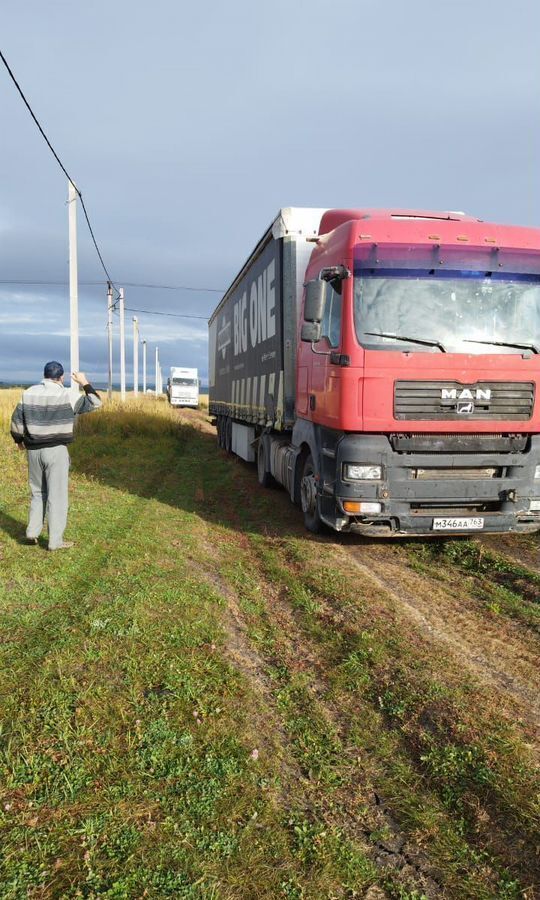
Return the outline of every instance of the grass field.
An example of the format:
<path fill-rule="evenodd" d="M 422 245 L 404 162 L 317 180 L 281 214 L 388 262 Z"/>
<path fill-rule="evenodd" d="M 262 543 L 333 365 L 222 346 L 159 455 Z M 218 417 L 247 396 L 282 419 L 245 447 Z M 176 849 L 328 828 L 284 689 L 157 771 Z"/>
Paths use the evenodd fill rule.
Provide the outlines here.
<path fill-rule="evenodd" d="M 53 554 L 23 543 L 27 500 L 25 459 L 9 439 L 7 422 L 18 392 L 0 391 L 3 466 L 0 487 L 0 898 L 288 898 L 292 900 L 466 898 L 540 898 L 540 814 L 538 665 L 540 580 L 537 537 L 394 544 L 304 533 L 300 515 L 282 491 L 259 489 L 253 468 L 219 451 L 204 411 L 171 411 L 164 401 L 132 400 L 122 409 L 116 402 L 81 420 L 73 447 L 69 538 L 78 542 L 74 550 Z"/>

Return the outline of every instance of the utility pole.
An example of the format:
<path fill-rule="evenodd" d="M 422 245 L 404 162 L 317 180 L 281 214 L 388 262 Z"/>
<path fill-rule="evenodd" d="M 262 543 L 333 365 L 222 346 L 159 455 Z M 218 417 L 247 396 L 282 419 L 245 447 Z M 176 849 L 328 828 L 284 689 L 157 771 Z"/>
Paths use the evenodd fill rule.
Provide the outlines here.
<path fill-rule="evenodd" d="M 120 376 L 121 398 L 122 402 L 125 402 L 126 396 L 126 383 L 125 360 L 125 312 L 124 289 L 119 287 L 119 289 L 120 336 Z"/>
<path fill-rule="evenodd" d="M 133 317 L 133 385 L 134 395 L 137 396 L 139 391 L 138 382 L 138 356 L 139 334 L 139 325 L 137 317 Z"/>
<path fill-rule="evenodd" d="M 112 294 L 112 286 L 110 282 L 108 282 L 107 297 L 108 321 L 107 325 L 108 337 L 108 389 L 107 394 L 110 401 L 112 397 L 113 361 L 113 325 Z"/>
<path fill-rule="evenodd" d="M 79 335 L 78 312 L 78 275 L 77 252 L 77 191 L 72 182 L 68 180 L 68 209 L 69 231 L 69 280 L 70 302 L 70 365 L 71 373 L 79 371 Z M 71 380 L 71 391 L 75 398 L 80 390 L 79 385 Z"/>
<path fill-rule="evenodd" d="M 142 340 L 143 354 L 142 353 L 143 360 L 143 380 L 142 384 L 143 394 L 146 395 L 147 387 L 147 344 L 146 340 Z"/>
<path fill-rule="evenodd" d="M 160 347 L 156 346 L 155 351 L 155 397 L 157 398 L 159 394 L 159 348 Z"/>

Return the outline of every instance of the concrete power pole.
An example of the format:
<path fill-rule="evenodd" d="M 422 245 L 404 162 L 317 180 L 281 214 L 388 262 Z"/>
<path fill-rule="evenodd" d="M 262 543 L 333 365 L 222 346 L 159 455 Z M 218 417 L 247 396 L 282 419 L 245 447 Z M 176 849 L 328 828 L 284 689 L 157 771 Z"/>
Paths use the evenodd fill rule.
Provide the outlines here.
<path fill-rule="evenodd" d="M 68 209 L 69 231 L 69 280 L 70 302 L 70 366 L 71 372 L 79 372 L 79 335 L 78 312 L 78 277 L 77 244 L 77 192 L 75 187 L 69 180 L 68 185 Z M 79 392 L 79 385 L 72 381 L 71 386 L 72 393 L 77 396 Z"/>
<path fill-rule="evenodd" d="M 112 296 L 112 286 L 109 282 L 108 286 L 107 293 L 108 323 L 107 321 L 108 341 L 108 400 L 112 399 L 113 362 L 113 339 Z"/>
<path fill-rule="evenodd" d="M 156 346 L 155 351 L 155 397 L 157 398 L 159 395 L 159 348 L 160 347 Z"/>
<path fill-rule="evenodd" d="M 121 398 L 122 402 L 124 402 L 126 398 L 126 383 L 125 360 L 125 310 L 124 289 L 120 287 L 119 292 L 120 334 L 120 376 Z"/>
<path fill-rule="evenodd" d="M 133 385 L 134 395 L 137 396 L 139 391 L 138 381 L 139 367 L 138 360 L 139 338 L 139 325 L 137 317 L 133 317 Z"/>
<path fill-rule="evenodd" d="M 146 395 L 147 387 L 147 344 L 146 340 L 143 340 L 142 343 L 143 350 L 142 354 L 143 364 L 143 379 L 142 384 L 143 394 Z"/>

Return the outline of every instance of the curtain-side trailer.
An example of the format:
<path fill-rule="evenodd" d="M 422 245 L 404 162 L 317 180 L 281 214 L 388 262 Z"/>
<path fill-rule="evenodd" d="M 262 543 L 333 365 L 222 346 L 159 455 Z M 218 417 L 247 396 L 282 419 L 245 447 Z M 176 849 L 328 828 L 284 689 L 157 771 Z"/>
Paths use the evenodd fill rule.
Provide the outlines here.
<path fill-rule="evenodd" d="M 225 294 L 209 321 L 209 409 L 217 428 L 219 446 L 256 465 L 260 484 L 280 483 L 302 508 L 307 529 L 317 532 L 324 523 L 337 530 L 384 536 L 412 534 L 531 531 L 540 529 L 540 417 L 537 397 L 540 378 L 540 229 L 489 224 L 460 213 L 405 210 L 334 210 L 286 208 L 279 212 Z"/>
<path fill-rule="evenodd" d="M 263 433 L 291 431 L 295 421 L 296 363 L 297 333 L 306 267 L 324 209 L 283 209 L 259 242 L 212 315 L 209 325 L 209 411 L 216 419 L 219 445 L 249 462 L 257 458 L 256 440 Z"/>

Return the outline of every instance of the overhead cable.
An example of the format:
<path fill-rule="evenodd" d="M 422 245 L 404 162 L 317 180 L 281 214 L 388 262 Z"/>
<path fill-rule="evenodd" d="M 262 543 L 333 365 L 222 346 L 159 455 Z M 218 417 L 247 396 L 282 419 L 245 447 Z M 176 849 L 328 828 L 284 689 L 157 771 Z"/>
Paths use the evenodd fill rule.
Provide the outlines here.
<path fill-rule="evenodd" d="M 178 290 L 183 290 L 199 292 L 209 292 L 222 294 L 226 291 L 220 289 L 201 287 L 196 287 L 181 285 L 171 285 L 155 284 L 135 283 L 122 281 L 122 285 L 129 287 L 153 289 Z"/>
<path fill-rule="evenodd" d="M 75 190 L 80 200 L 81 205 L 92 240 L 101 265 L 107 277 L 107 281 L 114 284 L 105 264 L 101 252 L 97 243 L 85 204 L 81 192 L 71 177 L 54 148 L 37 118 L 32 109 L 5 57 L 0 49 L 0 57 L 25 105 L 42 136 L 64 174 Z"/>
<path fill-rule="evenodd" d="M 126 311 L 132 311 L 152 315 L 175 317 L 183 318 L 196 319 L 207 321 L 210 317 L 206 316 L 187 314 L 181 314 L 158 311 L 154 311 L 135 308 L 129 307 L 124 307 Z"/>
<path fill-rule="evenodd" d="M 172 285 L 152 284 L 128 282 L 119 280 L 122 285 L 128 287 L 150 289 L 179 290 L 183 290 L 192 292 L 215 293 L 223 294 L 224 290 L 220 289 L 182 285 Z M 66 280 L 44 280 L 0 279 L 0 284 L 46 286 L 67 285 L 70 283 Z M 100 280 L 98 281 L 79 281 L 79 285 L 90 286 L 107 286 L 107 281 Z"/>

